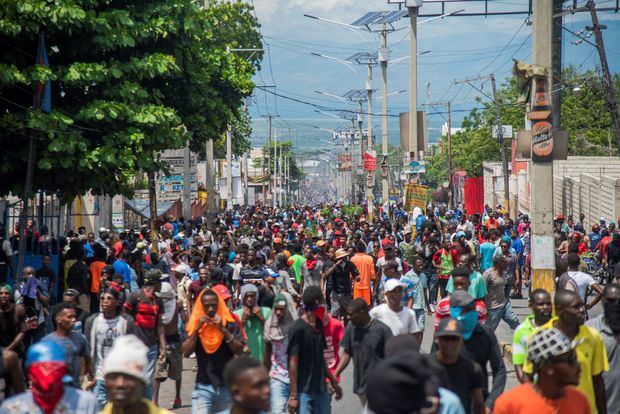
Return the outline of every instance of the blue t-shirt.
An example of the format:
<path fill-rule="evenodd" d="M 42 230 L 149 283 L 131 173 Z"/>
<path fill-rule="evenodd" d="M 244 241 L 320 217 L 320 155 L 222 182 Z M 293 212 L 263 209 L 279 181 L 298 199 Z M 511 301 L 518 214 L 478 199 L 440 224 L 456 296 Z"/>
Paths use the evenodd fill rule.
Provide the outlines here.
<path fill-rule="evenodd" d="M 131 270 L 130 272 L 129 266 L 125 261 L 118 259 L 113 263 L 114 272 L 123 276 L 123 279 L 125 283 L 130 284 L 132 279 L 131 274 Z"/>
<path fill-rule="evenodd" d="M 439 414 L 465 414 L 465 410 L 459 397 L 453 392 L 447 389 L 443 388 L 438 388 L 440 399 L 440 407 Z"/>
<path fill-rule="evenodd" d="M 73 386 L 79 387 L 80 358 L 85 357 L 89 352 L 88 345 L 83 335 L 73 332 L 70 333 L 68 337 L 62 337 L 53 332 L 43 337 L 42 341 L 48 341 L 53 342 L 63 347 L 66 351 L 67 374 L 73 378 Z"/>
<path fill-rule="evenodd" d="M 495 245 L 489 242 L 485 242 L 480 245 L 480 255 L 481 257 L 480 266 L 482 273 L 492 266 L 492 260 L 495 250 Z"/>

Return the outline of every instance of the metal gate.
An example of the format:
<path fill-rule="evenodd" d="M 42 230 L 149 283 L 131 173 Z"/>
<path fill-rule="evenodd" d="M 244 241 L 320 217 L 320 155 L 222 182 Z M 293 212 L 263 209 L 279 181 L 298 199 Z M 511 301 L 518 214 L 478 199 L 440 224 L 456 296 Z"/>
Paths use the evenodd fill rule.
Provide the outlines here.
<path fill-rule="evenodd" d="M 56 193 L 49 193 L 39 190 L 28 204 L 28 210 L 26 216 L 27 225 L 22 234 L 26 239 L 26 244 L 24 260 L 24 266 L 31 266 L 37 269 L 41 268 L 43 256 L 51 256 L 51 268 L 56 273 L 57 281 L 55 288 L 54 297 L 57 297 L 58 286 L 64 275 L 60 274 L 60 253 L 59 249 L 61 222 L 61 208 L 60 201 Z M 8 204 L 4 214 L 5 240 L 9 240 L 13 251 L 14 268 L 17 272 L 18 250 L 20 233 L 19 228 L 20 215 L 23 207 L 22 199 Z M 8 283 L 15 284 L 15 275 L 10 275 Z"/>

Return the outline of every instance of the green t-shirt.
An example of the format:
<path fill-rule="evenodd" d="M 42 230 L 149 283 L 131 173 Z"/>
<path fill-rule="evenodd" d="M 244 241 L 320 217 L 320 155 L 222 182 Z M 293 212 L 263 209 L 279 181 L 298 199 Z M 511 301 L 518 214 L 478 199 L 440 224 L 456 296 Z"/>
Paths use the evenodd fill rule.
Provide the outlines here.
<path fill-rule="evenodd" d="M 301 283 L 302 277 L 302 265 L 304 265 L 306 261 L 306 257 L 296 254 L 292 256 L 288 259 L 292 262 L 291 267 L 293 270 L 295 274 L 295 278 L 297 283 Z"/>
<path fill-rule="evenodd" d="M 247 336 L 247 345 L 250 350 L 252 357 L 262 362 L 265 350 L 265 343 L 263 334 L 264 330 L 264 324 L 255 316 L 251 316 L 243 325 L 243 327 Z M 270 308 L 264 307 L 260 307 L 261 314 L 266 322 L 271 312 Z M 243 308 L 234 311 L 241 321 L 243 314 Z"/>
<path fill-rule="evenodd" d="M 468 289 L 468 294 L 472 296 L 475 299 L 481 299 L 485 297 L 487 293 L 486 283 L 484 279 L 478 271 L 474 271 L 469 275 L 470 282 L 470 286 Z M 447 292 L 451 294 L 454 290 L 453 283 L 453 279 L 450 275 L 446 288 Z"/>
<path fill-rule="evenodd" d="M 526 318 L 516 329 L 513 336 L 512 347 L 512 361 L 513 365 L 524 365 L 527 355 L 527 342 L 536 328 L 531 323 L 535 315 L 528 315 Z"/>

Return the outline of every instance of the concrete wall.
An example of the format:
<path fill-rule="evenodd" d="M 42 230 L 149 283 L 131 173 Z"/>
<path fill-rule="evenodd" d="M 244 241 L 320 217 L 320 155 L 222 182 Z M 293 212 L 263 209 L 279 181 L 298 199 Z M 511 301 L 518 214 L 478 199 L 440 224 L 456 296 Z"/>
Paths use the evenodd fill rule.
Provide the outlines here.
<path fill-rule="evenodd" d="M 600 217 L 605 217 L 608 221 L 617 220 L 620 216 L 620 159 L 613 157 L 568 157 L 567 160 L 554 161 L 554 173 L 553 188 L 548 190 L 554 193 L 554 214 L 573 215 L 576 219 L 581 212 L 586 216 L 585 220 L 588 224 L 598 222 Z M 485 204 L 496 205 L 502 202 L 497 184 L 502 182 L 501 164 L 497 162 L 485 162 L 483 165 L 485 193 Z M 526 180 L 530 177 L 525 172 L 521 172 L 518 180 L 511 180 L 511 187 L 516 184 L 518 188 L 510 187 L 510 195 L 516 197 L 518 193 L 519 211 L 529 213 L 529 187 Z"/>

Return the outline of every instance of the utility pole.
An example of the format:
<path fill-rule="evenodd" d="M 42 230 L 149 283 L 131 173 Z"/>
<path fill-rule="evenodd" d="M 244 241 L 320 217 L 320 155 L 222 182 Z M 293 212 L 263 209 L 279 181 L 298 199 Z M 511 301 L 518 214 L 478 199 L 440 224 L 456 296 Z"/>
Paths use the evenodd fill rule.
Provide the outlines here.
<path fill-rule="evenodd" d="M 243 171 L 243 202 L 246 207 L 249 203 L 248 184 L 248 173 L 249 175 L 248 166 L 248 155 L 247 151 L 243 153 L 242 161 Z"/>
<path fill-rule="evenodd" d="M 497 99 L 496 90 L 496 80 L 494 75 L 490 75 L 495 109 L 496 121 L 498 132 L 498 137 L 500 148 L 500 153 L 502 164 L 503 172 L 504 194 L 504 204 L 506 211 L 510 212 L 509 178 L 508 163 L 501 119 L 501 113 L 500 104 Z"/>
<path fill-rule="evenodd" d="M 361 170 L 362 174 L 361 177 L 363 181 L 359 183 L 360 195 L 358 201 L 361 203 L 363 199 L 362 194 L 364 186 L 363 180 L 364 176 L 363 166 L 364 162 L 363 136 L 363 116 L 362 118 L 363 108 L 362 101 L 361 98 L 358 102 L 358 108 L 359 112 L 358 117 L 359 141 L 359 158 L 358 171 L 356 171 L 356 178 L 361 178 L 357 176 L 357 172 Z"/>
<path fill-rule="evenodd" d="M 549 160 L 545 162 L 534 161 L 534 154 L 532 150 L 532 159 L 530 163 L 531 191 L 532 247 L 532 289 L 542 288 L 553 294 L 555 287 L 554 279 L 555 273 L 555 265 L 553 227 L 553 162 Z M 547 88 L 544 92 L 548 94 L 554 89 L 551 74 L 552 63 L 553 23 L 553 0 L 538 0 L 533 3 L 534 8 L 532 34 L 532 63 L 547 69 Z M 533 109 L 536 94 L 533 88 L 530 96 Z M 536 83 L 536 77 L 534 77 L 532 89 Z"/>
<path fill-rule="evenodd" d="M 278 165 L 278 181 L 279 183 L 277 195 L 278 194 L 277 200 L 278 198 L 278 205 L 282 207 L 282 198 L 283 178 L 282 172 L 283 164 L 282 159 L 283 161 L 283 145 L 284 141 L 282 141 L 282 145 L 281 143 L 279 150 Z"/>
<path fill-rule="evenodd" d="M 157 217 L 157 198 L 155 176 L 155 172 L 148 172 L 147 174 L 148 184 L 149 202 L 150 218 L 149 222 L 151 243 L 151 247 L 153 252 L 158 253 L 157 233 L 157 229 L 155 225 L 155 221 Z"/>
<path fill-rule="evenodd" d="M 367 117 L 367 127 L 368 131 L 367 144 L 367 151 L 372 152 L 374 143 L 373 142 L 372 104 L 373 87 L 372 72 L 372 61 L 369 55 L 368 63 L 366 91 L 367 89 L 367 108 L 368 112 Z M 364 174 L 369 174 L 373 179 L 369 179 L 366 177 L 366 199 L 367 203 L 368 219 L 372 222 L 374 215 L 373 197 L 374 177 L 375 171 L 364 171 Z M 365 164 L 363 160 L 361 164 Z"/>
<path fill-rule="evenodd" d="M 352 130 L 351 128 L 350 139 L 351 165 L 351 172 L 350 176 L 351 182 L 351 196 L 350 200 L 351 204 L 356 204 L 355 182 L 356 180 L 355 175 L 356 177 L 356 169 L 354 163 L 354 156 L 355 134 L 356 136 L 355 127 L 355 118 L 351 116 Z"/>
<path fill-rule="evenodd" d="M 273 155 L 272 159 L 273 163 L 273 178 L 272 201 L 272 207 L 275 208 L 277 207 L 276 191 L 277 185 L 277 176 L 276 172 L 277 172 L 276 168 L 277 158 L 277 129 L 273 140 L 274 147 L 273 148 Z"/>
<path fill-rule="evenodd" d="M 421 0 L 418 7 L 408 7 L 410 23 L 409 32 L 410 43 L 409 46 L 409 75 L 408 79 L 409 97 L 409 108 L 408 123 L 409 127 L 408 136 L 408 146 L 409 153 L 413 153 L 413 157 L 407 154 L 409 161 L 418 159 L 419 153 L 417 134 L 417 23 L 418 9 L 422 4 Z"/>
<path fill-rule="evenodd" d="M 186 221 L 191 220 L 192 216 L 191 201 L 191 165 L 190 167 L 191 155 L 190 148 L 188 143 L 183 150 L 183 180 L 182 203 L 182 207 L 183 215 Z"/>
<path fill-rule="evenodd" d="M 607 104 L 611 115 L 613 127 L 616 137 L 616 142 L 620 151 L 620 116 L 618 112 L 618 108 L 612 81 L 606 55 L 604 43 L 601 30 L 606 28 L 607 26 L 599 24 L 594 1 L 591 0 L 586 4 L 590 11 L 593 26 L 585 29 L 593 31 L 595 35 L 596 45 L 601 63 L 603 82 L 605 87 Z"/>
<path fill-rule="evenodd" d="M 229 125 L 226 132 L 226 147 L 227 165 L 228 165 L 226 181 L 228 198 L 227 209 L 231 209 L 234 204 L 233 199 L 232 170 L 232 137 L 231 130 Z"/>
<path fill-rule="evenodd" d="M 557 12 L 563 9 L 563 4 L 566 0 L 553 0 L 554 2 L 553 34 L 552 53 L 552 75 L 555 81 L 562 83 L 562 60 L 563 26 L 563 14 Z M 552 109 L 552 116 L 554 121 L 554 125 L 557 130 L 561 130 L 561 110 L 562 92 L 561 88 L 555 88 L 552 93 L 552 102 L 554 103 Z M 519 209 L 517 208 L 515 212 Z"/>
<path fill-rule="evenodd" d="M 379 58 L 381 67 L 382 83 L 382 158 L 381 162 L 387 162 L 388 150 L 388 139 L 387 96 L 387 68 L 389 57 L 389 50 L 387 47 L 387 35 L 388 33 L 386 24 L 383 23 L 380 35 L 381 37 L 381 47 L 379 51 Z M 382 206 L 389 201 L 389 185 L 388 181 L 389 175 L 389 165 L 388 168 L 388 173 L 384 178 L 382 175 Z"/>
<path fill-rule="evenodd" d="M 265 183 L 265 179 L 270 176 L 270 161 L 271 157 L 272 137 L 272 115 L 268 113 L 268 134 L 267 159 L 267 165 L 265 169 L 265 164 L 263 159 L 263 177 L 264 175 L 263 182 L 263 201 L 265 206 L 267 206 L 267 192 Z M 263 152 L 263 156 L 265 159 L 265 155 Z"/>

